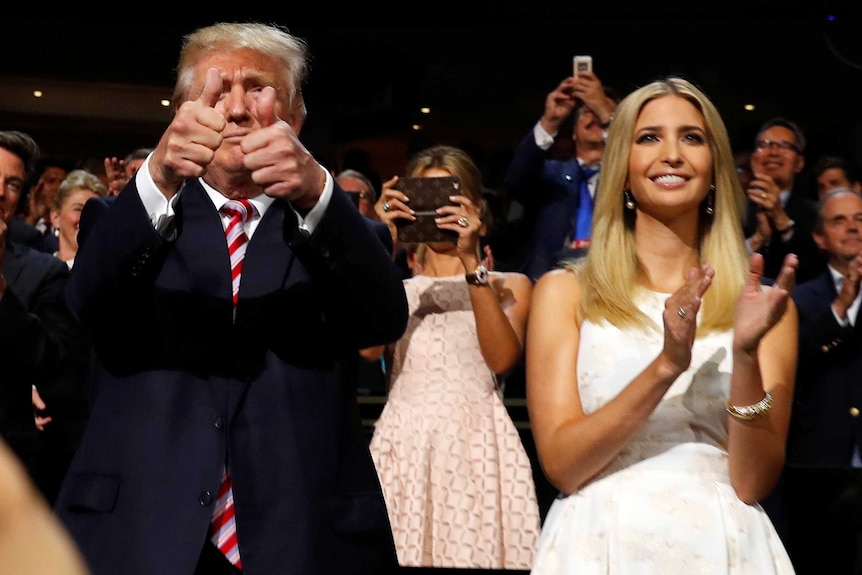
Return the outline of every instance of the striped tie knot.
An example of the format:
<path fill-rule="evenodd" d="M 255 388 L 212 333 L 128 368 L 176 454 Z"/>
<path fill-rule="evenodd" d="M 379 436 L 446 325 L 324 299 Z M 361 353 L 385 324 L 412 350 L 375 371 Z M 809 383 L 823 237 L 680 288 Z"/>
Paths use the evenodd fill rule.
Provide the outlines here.
<path fill-rule="evenodd" d="M 246 199 L 228 200 L 219 211 L 230 218 L 225 230 L 230 259 L 232 284 L 232 295 L 234 310 L 238 302 L 238 296 L 242 266 L 247 244 L 249 240 L 245 230 L 244 224 L 249 221 L 256 212 L 254 206 Z"/>
<path fill-rule="evenodd" d="M 235 219 L 244 223 L 248 222 L 256 210 L 246 198 L 235 200 L 228 200 L 222 207 L 220 211 L 231 218 L 231 222 Z"/>

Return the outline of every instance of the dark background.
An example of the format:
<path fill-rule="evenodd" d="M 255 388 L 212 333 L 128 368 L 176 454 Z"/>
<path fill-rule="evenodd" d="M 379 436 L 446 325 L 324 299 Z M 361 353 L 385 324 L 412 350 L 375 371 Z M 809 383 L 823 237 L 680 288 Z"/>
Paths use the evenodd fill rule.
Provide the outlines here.
<path fill-rule="evenodd" d="M 208 8 L 201 17 L 148 18 L 154 7 L 129 5 L 120 19 L 82 18 L 4 19 L 0 40 L 0 77 L 48 78 L 76 82 L 163 86 L 169 95 L 182 35 L 201 25 L 228 20 L 260 20 L 280 23 L 308 41 L 312 58 L 306 93 L 309 116 L 301 137 L 334 170 L 348 147 L 360 147 L 384 157 L 394 149 L 379 142 L 399 140 L 409 149 L 423 143 L 455 143 L 475 152 L 493 185 L 507 154 L 540 116 L 546 94 L 571 72 L 573 54 L 591 54 L 598 78 L 622 94 L 657 77 L 676 73 L 696 82 L 719 105 L 736 149 L 749 148 L 758 125 L 779 114 L 799 123 L 810 139 L 806 159 L 811 166 L 819 153 L 839 153 L 862 165 L 862 4 L 859 0 L 801 1 L 785 0 L 665 1 L 647 2 L 552 0 L 530 2 L 440 1 L 428 3 L 320 3 L 240 14 Z M 154 144 L 167 123 L 128 118 L 123 121 L 35 114 L 0 109 L 0 126 L 33 132 L 48 154 L 74 156 L 121 155 L 140 145 Z M 373 158 L 387 172 L 404 157 Z M 420 118 L 418 106 L 431 106 L 432 115 Z M 757 106 L 751 113 L 742 109 L 747 102 Z M 424 127 L 420 132 L 409 129 L 417 121 Z"/>

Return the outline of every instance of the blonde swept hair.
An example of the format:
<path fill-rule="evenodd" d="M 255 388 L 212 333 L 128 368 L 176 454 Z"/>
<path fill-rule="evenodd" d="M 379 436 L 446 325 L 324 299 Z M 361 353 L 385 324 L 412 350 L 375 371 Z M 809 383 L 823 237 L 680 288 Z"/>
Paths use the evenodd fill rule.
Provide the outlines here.
<path fill-rule="evenodd" d="M 714 195 L 712 215 L 707 214 L 704 205 L 700 211 L 698 248 L 701 263 L 710 263 L 715 270 L 714 280 L 704 296 L 698 335 L 731 328 L 733 311 L 747 275 L 749 258 L 742 229 L 745 206 L 745 197 L 735 170 L 730 142 L 725 125 L 715 106 L 701 90 L 684 78 L 668 77 L 638 88 L 620 102 L 609 132 L 596 197 L 590 249 L 586 257 L 565 265 L 578 275 L 583 295 L 580 312 L 584 318 L 594 322 L 605 320 L 618 327 L 659 328 L 636 306 L 636 296 L 645 285 L 645 272 L 637 257 L 634 238 L 635 214 L 625 208 L 624 190 L 628 176 L 628 165 L 636 121 L 643 107 L 652 100 L 667 95 L 679 96 L 691 102 L 703 115 L 707 141 L 712 154 Z"/>
<path fill-rule="evenodd" d="M 175 108 L 191 97 L 193 74 L 193 69 L 198 60 L 212 52 L 247 49 L 271 59 L 280 64 L 281 70 L 280 85 L 274 86 L 279 100 L 287 103 L 287 111 L 292 117 L 301 122 L 306 118 L 306 108 L 302 88 L 308 72 L 308 48 L 304 40 L 292 35 L 283 27 L 273 24 L 249 22 L 247 23 L 220 23 L 197 29 L 184 37 L 177 67 L 177 77 L 172 101 Z"/>
<path fill-rule="evenodd" d="M 68 173 L 66 177 L 61 183 L 55 196 L 52 208 L 55 212 L 61 212 L 63 207 L 75 191 L 82 190 L 90 191 L 98 196 L 103 197 L 107 195 L 107 188 L 95 174 L 83 169 L 75 169 Z"/>

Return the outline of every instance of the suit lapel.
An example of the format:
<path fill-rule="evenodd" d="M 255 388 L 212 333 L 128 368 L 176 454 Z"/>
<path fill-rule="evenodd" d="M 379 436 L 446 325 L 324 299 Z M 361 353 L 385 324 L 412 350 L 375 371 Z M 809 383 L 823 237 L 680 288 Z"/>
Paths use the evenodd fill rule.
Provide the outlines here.
<path fill-rule="evenodd" d="M 295 217 L 283 200 L 275 200 L 265 213 L 248 245 L 243 266 L 239 295 L 240 301 L 246 298 L 257 298 L 281 289 L 284 284 L 294 257 L 284 238 L 284 217 Z"/>
<path fill-rule="evenodd" d="M 196 179 L 187 184 L 182 193 L 179 209 L 180 225 L 176 246 L 187 266 L 195 272 L 189 274 L 192 291 L 206 294 L 220 300 L 231 301 L 230 260 L 224 230 L 219 215 L 211 201 Z"/>

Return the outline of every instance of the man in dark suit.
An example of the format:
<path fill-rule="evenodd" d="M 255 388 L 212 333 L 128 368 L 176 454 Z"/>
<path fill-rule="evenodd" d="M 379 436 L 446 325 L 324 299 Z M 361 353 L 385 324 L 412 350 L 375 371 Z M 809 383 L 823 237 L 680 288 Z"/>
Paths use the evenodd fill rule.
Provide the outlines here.
<path fill-rule="evenodd" d="M 297 138 L 306 115 L 302 91 L 306 68 L 306 44 L 277 26 L 237 23 L 209 25 L 185 36 L 178 66 L 175 116 L 149 158 L 109 207 L 88 203 L 103 212 L 83 238 L 69 284 L 69 301 L 93 334 L 94 356 L 94 397 L 88 425 L 55 506 L 96 575 L 239 573 L 390 573 L 398 568 L 385 505 L 356 404 L 356 350 L 397 340 L 406 328 L 407 304 L 402 282 L 388 252 L 347 196 Z M 219 213 L 229 199 L 247 201 L 251 219 L 243 225 L 247 242 L 236 296 L 232 284 L 232 262 L 224 231 L 236 221 Z M 235 511 L 235 531 L 227 524 L 228 539 L 237 545 L 226 556 L 213 532 L 211 519 L 222 511 Z"/>
<path fill-rule="evenodd" d="M 518 144 L 504 178 L 504 184 L 511 196 L 524 211 L 514 225 L 520 230 L 516 233 L 524 247 L 524 253 L 516 257 L 511 267 L 526 274 L 535 282 L 542 274 L 556 266 L 561 258 L 582 255 L 589 244 L 592 203 L 598 181 L 599 167 L 604 153 L 606 132 L 611 122 L 618 98 L 610 89 L 606 90 L 590 70 L 565 79 L 546 97 L 544 113 L 534 127 Z M 562 125 L 571 115 L 575 119 L 571 139 L 558 137 Z M 569 144 L 574 145 L 574 153 L 558 153 L 561 146 L 568 148 Z M 579 214 L 587 220 L 578 230 Z"/>
<path fill-rule="evenodd" d="M 0 367 L 0 432 L 26 465 L 34 480 L 39 481 L 36 465 L 41 449 L 41 437 L 34 418 L 34 402 L 40 401 L 35 390 L 51 381 L 59 374 L 67 346 L 76 329 L 76 323 L 67 306 L 64 293 L 68 276 L 68 268 L 63 262 L 53 256 L 13 242 L 8 239 L 8 223 L 13 219 L 16 206 L 39 155 L 38 145 L 29 135 L 15 131 L 1 131 L 0 136 Z M 40 419 L 40 425 L 49 421 Z"/>
<path fill-rule="evenodd" d="M 796 273 L 797 283 L 802 283 L 824 272 L 826 259 L 812 239 L 812 231 L 818 210 L 817 201 L 808 196 L 797 180 L 805 165 L 806 138 L 799 126 L 792 121 L 778 117 L 765 122 L 757 132 L 751 157 L 752 175 L 745 190 L 748 198 L 746 220 L 744 227 L 749 248 L 764 255 L 764 278 L 775 279 L 781 270 L 785 256 L 790 253 L 797 254 L 799 265 Z"/>
<path fill-rule="evenodd" d="M 827 192 L 821 200 L 819 216 L 814 225 L 813 239 L 828 257 L 828 269 L 819 276 L 797 286 L 792 296 L 799 312 L 799 356 L 794 403 L 788 439 L 786 468 L 783 485 L 788 534 L 788 549 L 799 574 L 822 573 L 826 564 L 832 573 L 855 573 L 861 564 L 857 557 L 857 534 L 862 526 L 862 474 L 862 330 L 859 312 L 862 269 L 862 196 L 847 188 Z"/>

